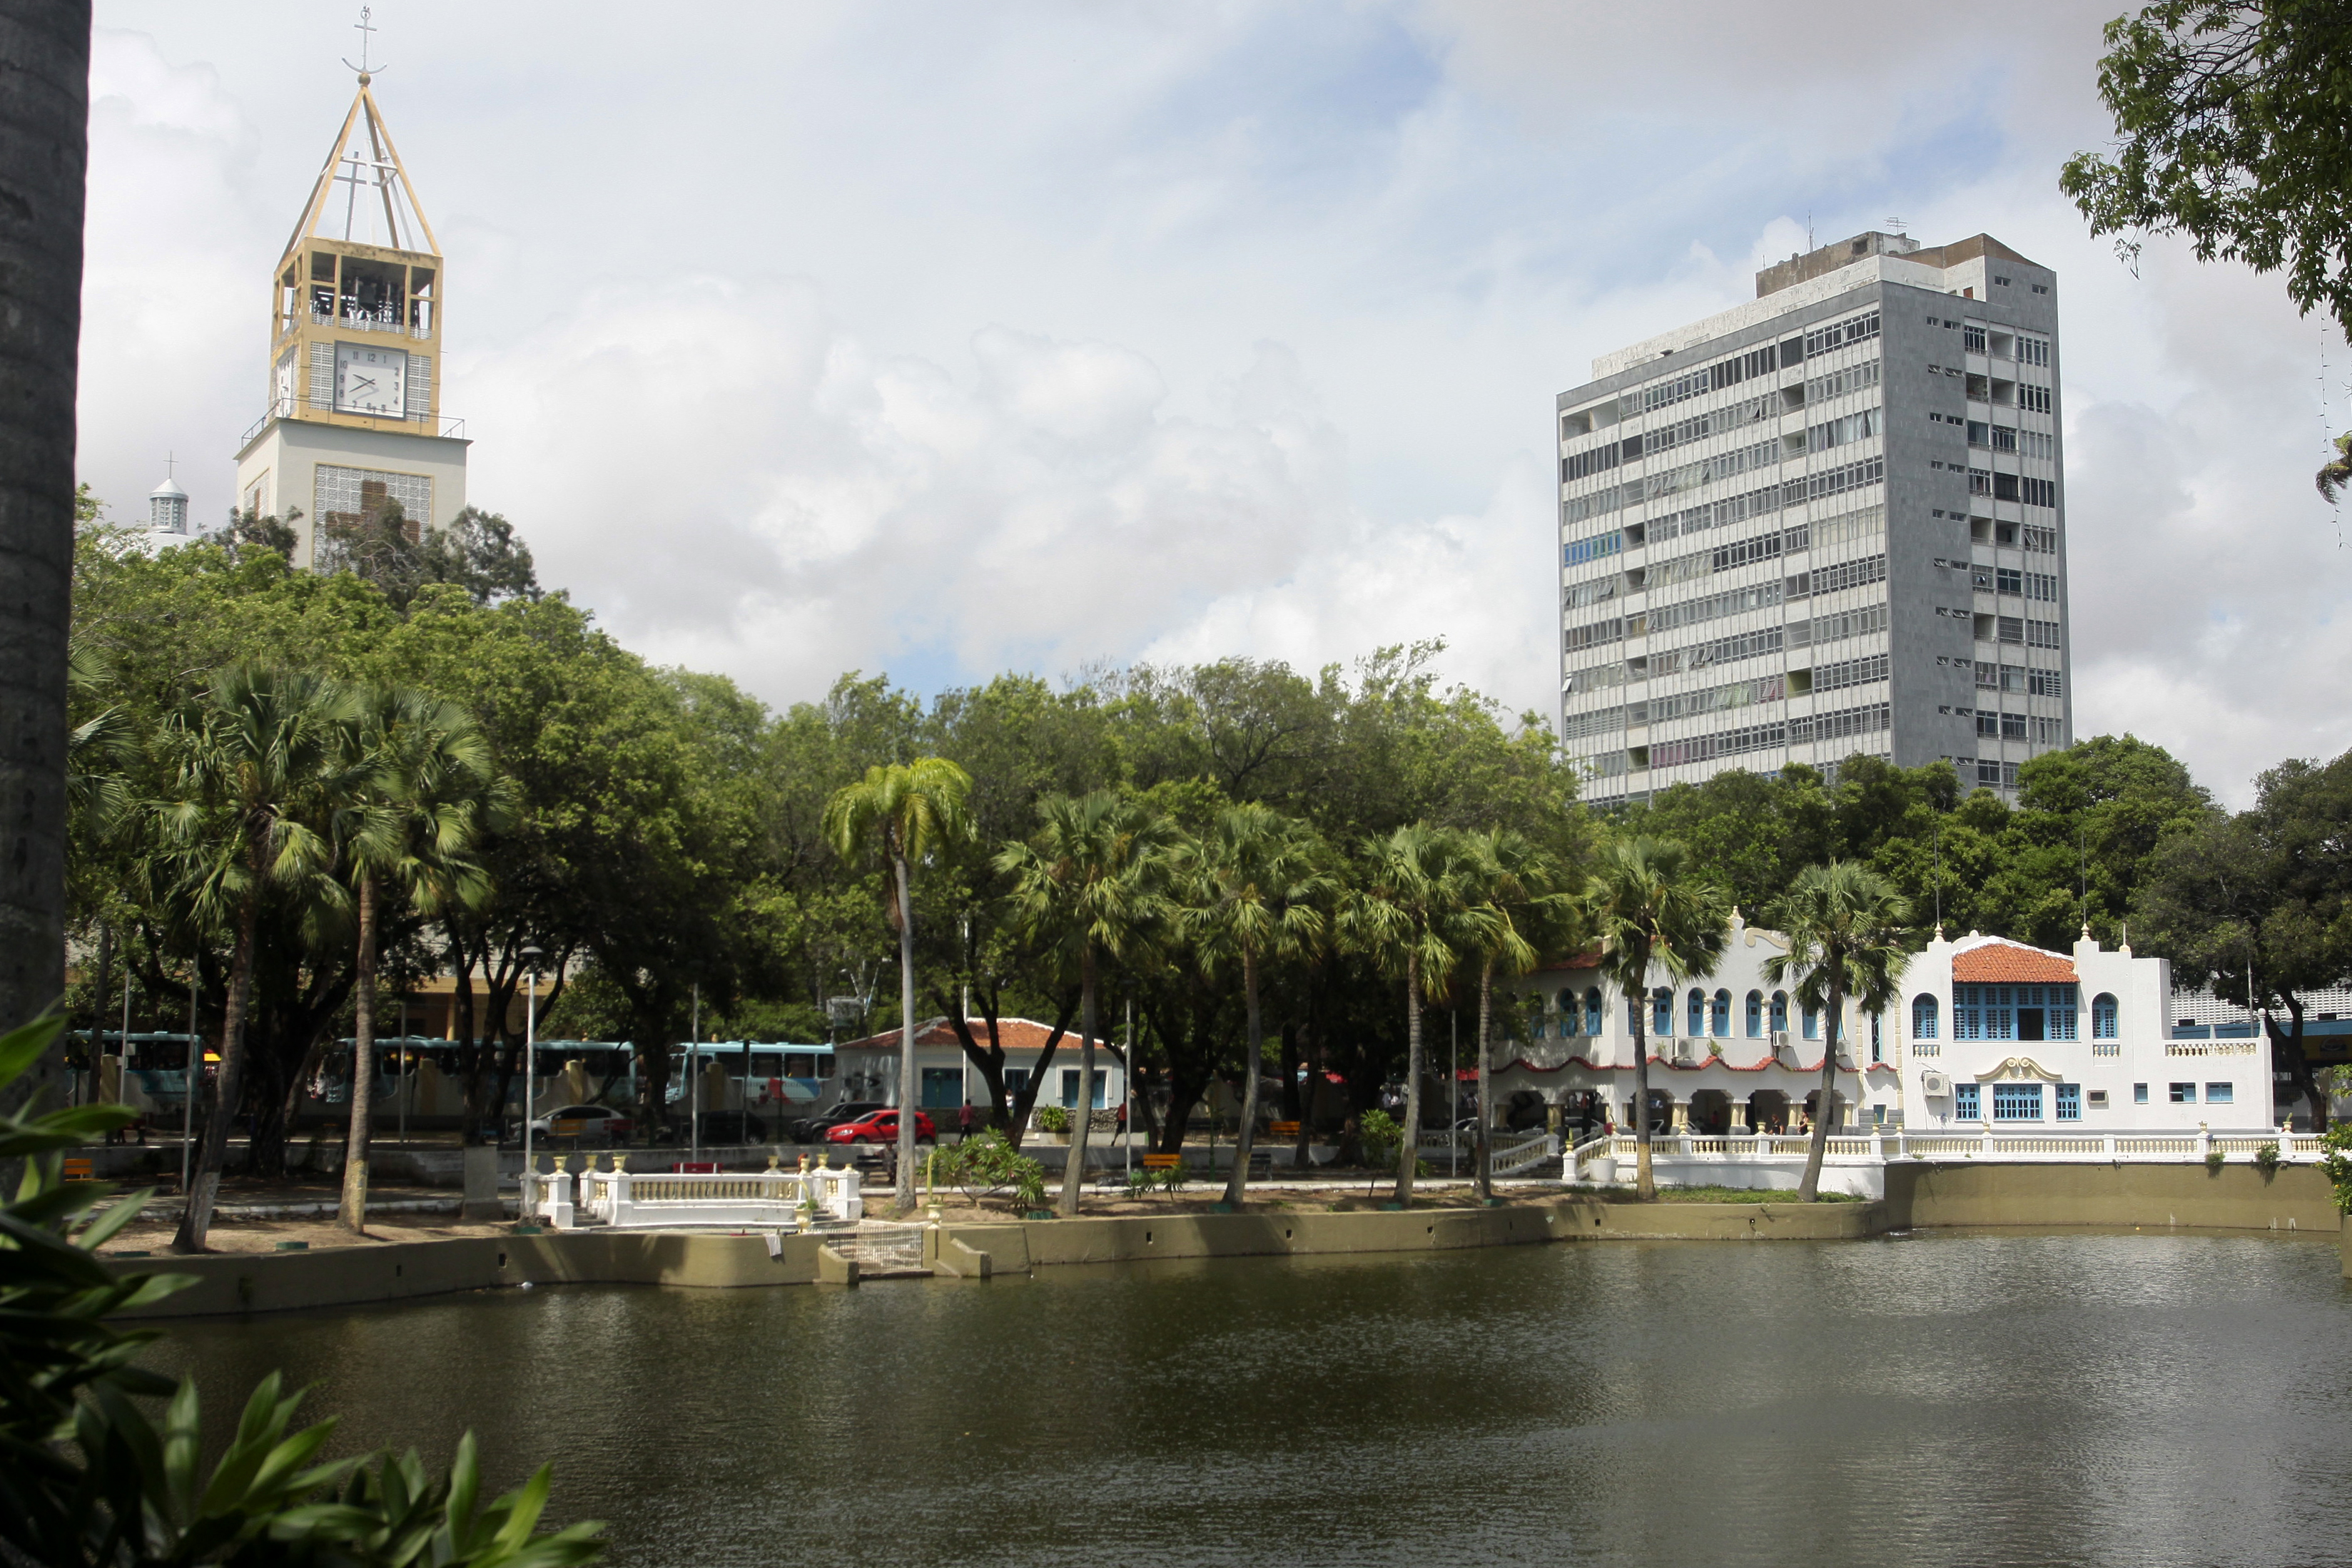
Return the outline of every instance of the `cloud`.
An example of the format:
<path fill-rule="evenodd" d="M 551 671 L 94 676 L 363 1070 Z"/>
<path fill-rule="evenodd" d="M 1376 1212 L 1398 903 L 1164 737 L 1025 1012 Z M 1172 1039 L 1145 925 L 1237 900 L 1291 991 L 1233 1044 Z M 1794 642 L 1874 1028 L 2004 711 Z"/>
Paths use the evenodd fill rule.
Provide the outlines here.
<path fill-rule="evenodd" d="M 2261 765 L 2352 746 L 2352 716 L 2332 695 L 2346 653 L 2346 557 L 2307 478 L 2325 454 L 2315 381 L 2322 339 L 2269 280 L 2152 246 L 2135 277 L 2055 192 L 2057 163 L 2110 134 L 2092 89 L 2105 0 L 1949 12 L 1824 0 L 1804 4 L 1213 5 L 1177 9 L 926 5 L 699 13 L 649 33 L 625 7 L 585 3 L 555 58 L 531 10 L 405 0 L 383 13 L 381 97 L 449 256 L 448 404 L 474 435 L 472 495 L 520 526 L 546 572 L 652 657 L 726 671 L 773 703 L 810 697 L 847 667 L 933 686 L 1016 665 L 1055 674 L 1096 659 L 1280 656 L 1308 667 L 1413 637 L 1448 639 L 1447 671 L 1520 707 L 1555 706 L 1550 402 L 1598 354 L 1748 298 L 1757 266 L 1899 212 L 1929 242 L 1989 230 L 2062 275 L 2077 731 L 2135 728 L 2237 799 Z M 230 453 L 263 400 L 263 283 L 347 99 L 348 24 L 292 5 L 223 11 L 148 0 L 101 0 L 95 88 L 81 465 L 101 494 L 133 510 L 172 448 L 202 516 L 226 507 Z"/>

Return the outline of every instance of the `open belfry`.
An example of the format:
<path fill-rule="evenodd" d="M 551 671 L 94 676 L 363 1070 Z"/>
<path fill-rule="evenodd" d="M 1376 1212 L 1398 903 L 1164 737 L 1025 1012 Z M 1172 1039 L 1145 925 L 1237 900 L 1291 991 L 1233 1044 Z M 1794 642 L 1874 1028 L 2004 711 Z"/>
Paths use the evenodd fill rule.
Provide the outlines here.
<path fill-rule="evenodd" d="M 316 567 L 321 530 L 357 522 L 396 502 L 413 538 L 425 526 L 446 527 L 465 507 L 467 442 L 461 422 L 442 415 L 437 375 L 446 290 L 444 259 L 371 89 L 372 73 L 359 69 L 357 92 L 271 279 L 268 407 L 244 439 L 237 456 L 237 507 L 291 524 L 297 536 L 296 564 Z"/>

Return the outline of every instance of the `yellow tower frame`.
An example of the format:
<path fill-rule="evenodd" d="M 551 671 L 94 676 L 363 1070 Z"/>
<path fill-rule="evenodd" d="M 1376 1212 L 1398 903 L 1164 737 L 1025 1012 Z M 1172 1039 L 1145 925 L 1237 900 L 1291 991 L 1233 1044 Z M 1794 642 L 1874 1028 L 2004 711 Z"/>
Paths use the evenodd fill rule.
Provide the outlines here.
<path fill-rule="evenodd" d="M 362 429 L 442 435 L 438 375 L 446 273 L 436 239 L 371 90 L 371 75 L 362 71 L 357 93 L 273 276 L 271 293 L 271 413 L 278 416 Z M 401 350 L 408 356 L 400 415 L 352 409 L 341 395 L 338 346 L 347 354 L 357 349 Z M 371 192 L 370 213 L 380 202 L 388 246 L 364 243 L 349 237 L 362 190 Z M 320 234 L 338 183 L 350 186 L 341 238 Z M 367 157 L 353 147 L 355 132 L 364 129 Z"/>

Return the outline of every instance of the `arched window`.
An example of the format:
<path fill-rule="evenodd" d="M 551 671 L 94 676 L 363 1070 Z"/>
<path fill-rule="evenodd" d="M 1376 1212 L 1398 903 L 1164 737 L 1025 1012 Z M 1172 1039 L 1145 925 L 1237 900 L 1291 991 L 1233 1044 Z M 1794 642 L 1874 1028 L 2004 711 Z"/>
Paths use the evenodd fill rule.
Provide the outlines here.
<path fill-rule="evenodd" d="M 1801 1008 L 1801 1023 L 1803 1039 L 1817 1040 L 1821 1038 L 1820 1030 L 1821 1016 L 1818 1009 L 1807 1004 Z"/>
<path fill-rule="evenodd" d="M 2116 998 L 2111 994 L 2102 993 L 2095 998 L 2092 1005 L 2093 1018 L 2093 1038 L 2096 1040 L 2111 1040 L 2118 1038 L 2118 1011 Z"/>
<path fill-rule="evenodd" d="M 1731 1031 L 1731 996 L 1727 989 L 1718 989 L 1715 995 L 1710 1020 L 1710 1034 L 1717 1038 L 1728 1038 Z"/>
<path fill-rule="evenodd" d="M 1871 1060 L 1874 1063 L 1883 1061 L 1882 1015 L 1874 1012 L 1870 1016 Z"/>
<path fill-rule="evenodd" d="M 1915 998 L 1912 1009 L 1912 1034 L 1915 1040 L 1932 1040 L 1939 1038 L 1939 1004 L 1937 998 L 1930 994 L 1922 993 Z"/>
<path fill-rule="evenodd" d="M 1652 1032 L 1662 1039 L 1673 1034 L 1673 995 L 1669 988 L 1656 988 L 1653 994 L 1654 1017 Z"/>
<path fill-rule="evenodd" d="M 1687 1019 L 1686 1035 L 1691 1038 L 1703 1038 L 1706 1033 L 1706 998 L 1703 990 L 1694 987 L 1687 994 L 1686 1016 Z"/>
<path fill-rule="evenodd" d="M 1586 1033 L 1596 1037 L 1602 1032 L 1603 1000 L 1601 992 L 1597 987 L 1588 990 L 1586 997 Z"/>
<path fill-rule="evenodd" d="M 1770 1008 L 1770 1030 L 1776 1033 L 1786 1033 L 1788 1027 L 1788 999 L 1785 992 L 1777 991 L 1772 995 Z"/>
<path fill-rule="evenodd" d="M 1574 990 L 1565 989 L 1559 993 L 1557 999 L 1560 1018 L 1559 1029 L 1561 1038 L 1572 1037 L 1577 1033 L 1580 1016 L 1580 1001 Z"/>
<path fill-rule="evenodd" d="M 1760 1038 L 1763 1032 L 1763 998 L 1760 991 L 1752 990 L 1748 993 L 1746 1003 L 1746 1036 L 1750 1039 Z"/>

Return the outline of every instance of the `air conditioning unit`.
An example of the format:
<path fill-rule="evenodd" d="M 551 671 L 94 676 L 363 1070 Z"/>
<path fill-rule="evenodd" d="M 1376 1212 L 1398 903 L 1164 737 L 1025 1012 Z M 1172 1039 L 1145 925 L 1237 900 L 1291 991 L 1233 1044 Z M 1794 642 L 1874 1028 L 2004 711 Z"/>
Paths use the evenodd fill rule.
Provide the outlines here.
<path fill-rule="evenodd" d="M 1790 1033 L 1785 1030 L 1772 1031 L 1770 1038 L 1773 1054 L 1776 1058 L 1784 1053 L 1793 1054 Z"/>
<path fill-rule="evenodd" d="M 1923 1071 L 1920 1075 L 1921 1092 L 1926 1096 L 1933 1098 L 1949 1097 L 1952 1091 L 1951 1080 L 1948 1073 L 1941 1071 Z"/>

